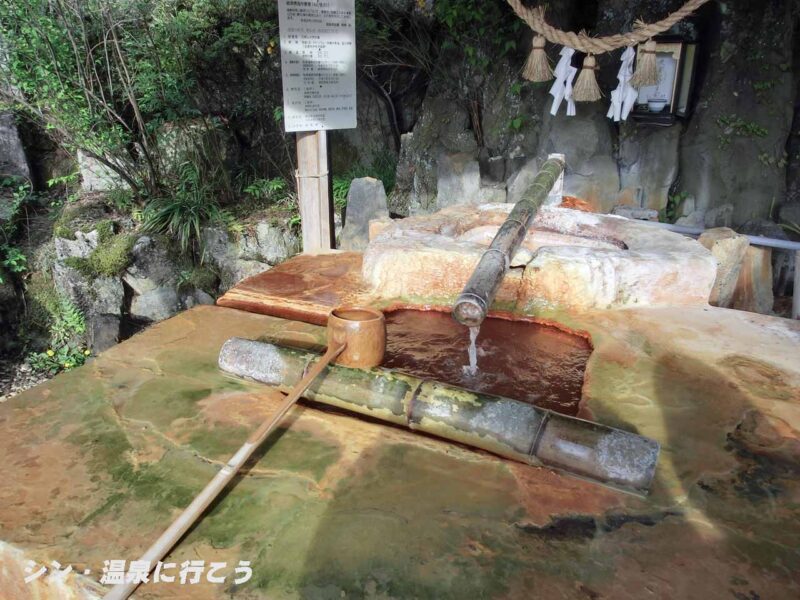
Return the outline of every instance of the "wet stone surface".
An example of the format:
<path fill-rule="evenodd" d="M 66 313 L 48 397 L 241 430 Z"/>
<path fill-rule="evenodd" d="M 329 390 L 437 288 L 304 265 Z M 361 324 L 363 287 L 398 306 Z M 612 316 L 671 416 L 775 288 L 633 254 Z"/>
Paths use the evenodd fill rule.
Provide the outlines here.
<path fill-rule="evenodd" d="M 800 327 L 790 322 L 723 309 L 611 311 L 563 320 L 568 327 L 591 332 L 594 349 L 587 364 L 579 416 L 649 436 L 663 444 L 651 496 L 641 498 L 390 426 L 301 403 L 288 414 L 282 428 L 267 440 L 236 483 L 173 552 L 168 560 L 251 561 L 254 577 L 246 584 L 148 584 L 139 590 L 137 598 L 240 599 L 423 598 L 615 598 L 795 598 L 800 594 L 796 573 L 800 572 L 800 469 L 800 370 L 787 345 L 800 343 Z M 6 461 L 0 495 L 0 537 L 40 563 L 53 560 L 91 569 L 96 580 L 106 559 L 137 559 L 283 397 L 272 388 L 224 376 L 215 365 L 221 344 L 231 336 L 278 338 L 303 347 L 324 345 L 323 327 L 217 307 L 202 306 L 163 322 L 100 355 L 96 360 L 0 404 L 0 453 Z M 0 597 L 25 598 L 11 593 L 10 571 L 0 567 Z"/>

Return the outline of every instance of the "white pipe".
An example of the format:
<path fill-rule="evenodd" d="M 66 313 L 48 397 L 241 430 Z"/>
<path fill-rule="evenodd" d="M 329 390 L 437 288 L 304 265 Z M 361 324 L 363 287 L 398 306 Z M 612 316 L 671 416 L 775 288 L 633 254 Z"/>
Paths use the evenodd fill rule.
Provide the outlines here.
<path fill-rule="evenodd" d="M 795 266 L 794 278 L 792 311 L 791 315 L 793 319 L 800 319 L 800 249 L 795 252 L 794 266 Z"/>
<path fill-rule="evenodd" d="M 792 251 L 800 251 L 800 242 L 752 235 L 746 235 L 750 243 L 757 246 L 775 248 Z M 674 232 L 692 236 L 700 236 L 707 229 L 695 227 L 691 227 L 653 221 L 641 220 L 639 222 L 669 230 Z"/>
<path fill-rule="evenodd" d="M 794 251 L 794 261 L 795 269 L 793 291 L 793 298 L 791 316 L 792 319 L 800 319 L 800 242 L 750 235 L 746 235 L 751 245 Z M 691 236 L 699 236 L 707 229 L 658 222 L 641 220 L 640 222 L 672 231 L 678 233 Z"/>

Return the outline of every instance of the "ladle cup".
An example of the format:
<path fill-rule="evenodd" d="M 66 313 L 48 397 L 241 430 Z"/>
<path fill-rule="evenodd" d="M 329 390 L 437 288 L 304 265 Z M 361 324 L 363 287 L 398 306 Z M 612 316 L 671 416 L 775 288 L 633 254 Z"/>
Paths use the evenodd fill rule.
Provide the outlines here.
<path fill-rule="evenodd" d="M 329 351 L 332 347 L 344 345 L 344 349 L 335 360 L 337 364 L 348 367 L 361 368 L 371 368 L 379 365 L 383 360 L 386 340 L 385 319 L 382 312 L 369 308 L 354 306 L 340 306 L 333 310 L 329 315 L 327 327 L 327 342 Z"/>
<path fill-rule="evenodd" d="M 342 306 L 333 310 L 329 316 L 327 330 L 328 347 L 324 355 L 309 368 L 305 376 L 288 394 L 281 405 L 249 438 L 192 502 L 173 522 L 144 554 L 140 560 L 152 567 L 166 555 L 196 521 L 210 504 L 234 477 L 249 458 L 277 426 L 285 415 L 324 369 L 334 360 L 343 366 L 361 368 L 373 368 L 382 362 L 385 349 L 385 319 L 381 312 L 370 308 L 354 306 Z M 129 582 L 116 585 L 103 597 L 107 600 L 126 600 L 138 586 L 138 582 Z"/>

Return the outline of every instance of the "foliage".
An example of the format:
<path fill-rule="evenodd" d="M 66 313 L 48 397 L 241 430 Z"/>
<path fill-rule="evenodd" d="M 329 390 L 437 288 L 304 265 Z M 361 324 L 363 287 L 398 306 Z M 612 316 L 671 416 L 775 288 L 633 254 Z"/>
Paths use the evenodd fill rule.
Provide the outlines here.
<path fill-rule="evenodd" d="M 213 271 L 204 265 L 202 266 L 197 266 L 181 271 L 178 279 L 177 286 L 179 290 L 184 290 L 199 289 L 208 292 L 215 292 L 219 279 L 218 275 Z"/>
<path fill-rule="evenodd" d="M 381 181 L 387 194 L 391 193 L 395 185 L 397 159 L 395 155 L 388 151 L 377 153 L 368 167 L 358 163 L 352 167 L 345 173 L 341 175 L 334 175 L 332 183 L 334 206 L 340 210 L 346 206 L 348 193 L 353 179 L 364 177 L 372 177 Z"/>
<path fill-rule="evenodd" d="M 659 221 L 666 223 L 674 223 L 679 217 L 684 203 L 689 196 L 688 192 L 680 192 L 678 193 L 669 195 L 666 206 L 659 211 Z"/>
<path fill-rule="evenodd" d="M 339 176 L 334 175 L 332 183 L 334 205 L 339 211 L 346 207 L 349 190 L 353 177 Z"/>
<path fill-rule="evenodd" d="M 35 370 L 53 375 L 62 370 L 68 370 L 83 364 L 90 352 L 85 346 L 83 338 L 86 328 L 83 314 L 66 296 L 60 295 L 48 301 L 46 308 L 50 316 L 50 346 L 46 351 L 29 354 L 28 361 Z"/>
<path fill-rule="evenodd" d="M 717 122 L 718 126 L 723 129 L 723 134 L 728 136 L 732 134 L 743 137 L 766 137 L 768 134 L 768 130 L 751 121 L 744 120 L 736 115 L 728 115 L 717 118 Z"/>
<path fill-rule="evenodd" d="M 27 270 L 27 258 L 23 252 L 12 243 L 17 233 L 19 217 L 25 203 L 32 199 L 29 183 L 20 183 L 18 179 L 9 177 L 0 181 L 0 187 L 10 191 L 11 195 L 9 206 L 8 216 L 0 224 L 0 284 L 5 283 L 4 273 L 13 275 L 22 273 Z M 6 201 L 0 198 L 0 202 Z"/>
<path fill-rule="evenodd" d="M 202 114 L 203 90 L 198 81 L 202 70 L 214 67 L 224 58 L 236 57 L 245 46 L 255 55 L 263 54 L 264 47 L 274 50 L 277 25 L 275 4 L 261 1 L 225 0 L 28 0 L 0 3 L 0 39 L 7 40 L 8 60 L 0 61 L 0 77 L 13 85 L 1 87 L 0 98 L 45 128 L 63 146 L 71 151 L 80 150 L 117 174 L 134 193 L 135 200 L 165 196 L 174 188 L 172 140 L 163 143 L 164 132 L 178 129 L 190 146 L 204 144 L 220 124 Z M 223 154 L 218 147 L 204 155 L 217 166 L 221 165 Z M 53 181 L 54 185 L 69 184 L 71 175 Z M 219 139 L 212 136 L 210 144 L 219 144 Z"/>
<path fill-rule="evenodd" d="M 2 261 L 0 263 L 5 269 L 12 273 L 21 273 L 27 270 L 27 259 L 24 253 L 16 247 L 5 244 L 0 247 L 0 257 L 2 257 Z M 0 283 L 2 283 L 2 278 L 0 278 Z"/>
<path fill-rule="evenodd" d="M 444 27 L 447 37 L 444 43 L 445 48 L 457 48 L 462 51 L 470 64 L 484 71 L 488 69 L 492 62 L 507 55 L 516 49 L 516 43 L 522 29 L 522 21 L 514 16 L 505 1 L 497 0 L 437 0 L 434 4 L 433 12 L 435 17 Z"/>
<path fill-rule="evenodd" d="M 800 237 L 800 224 L 792 222 L 785 222 L 780 224 L 781 227 L 787 231 L 796 235 Z"/>
<path fill-rule="evenodd" d="M 198 165 L 190 162 L 184 162 L 181 167 L 181 174 L 177 188 L 172 196 L 159 197 L 150 201 L 143 214 L 143 227 L 144 231 L 169 235 L 176 240 L 182 252 L 195 254 L 200 246 L 202 226 L 208 223 L 225 223 L 226 217 Z"/>
<path fill-rule="evenodd" d="M 273 203 L 278 202 L 285 198 L 288 186 L 285 180 L 281 178 L 274 178 L 272 179 L 257 179 L 244 188 L 244 192 L 253 199 Z"/>

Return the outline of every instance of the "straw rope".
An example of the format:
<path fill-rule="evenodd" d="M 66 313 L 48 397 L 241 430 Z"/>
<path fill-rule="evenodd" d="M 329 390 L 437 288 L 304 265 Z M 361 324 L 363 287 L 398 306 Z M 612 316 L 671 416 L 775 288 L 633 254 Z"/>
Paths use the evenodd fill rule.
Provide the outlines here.
<path fill-rule="evenodd" d="M 612 51 L 622 47 L 634 46 L 666 31 L 678 22 L 687 17 L 694 11 L 710 0 L 689 0 L 679 9 L 660 21 L 650 24 L 637 19 L 631 32 L 602 37 L 590 37 L 584 32 L 577 33 L 562 31 L 548 24 L 544 17 L 544 7 L 526 8 L 520 0 L 507 0 L 509 4 L 517 15 L 527 23 L 529 27 L 552 43 L 570 47 L 581 52 L 589 54 L 599 54 Z"/>

